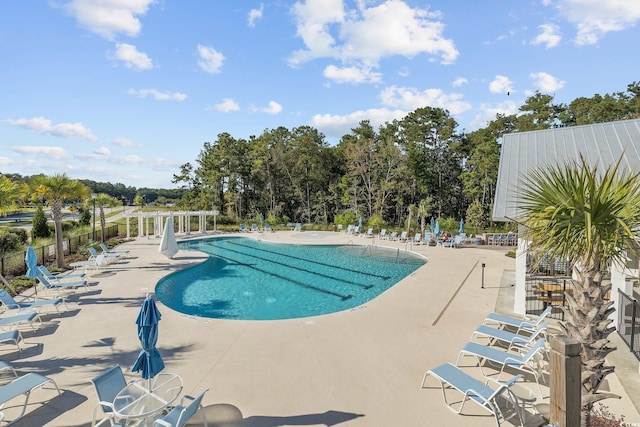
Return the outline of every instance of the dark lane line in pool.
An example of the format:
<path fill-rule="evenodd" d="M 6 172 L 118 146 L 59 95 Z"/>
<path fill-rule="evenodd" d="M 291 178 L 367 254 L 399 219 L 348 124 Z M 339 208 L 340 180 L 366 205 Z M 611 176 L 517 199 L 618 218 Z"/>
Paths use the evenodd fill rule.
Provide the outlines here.
<path fill-rule="evenodd" d="M 290 258 L 324 266 L 336 269 L 350 271 L 359 274 L 380 278 L 386 280 L 388 280 L 392 277 L 388 276 L 380 275 L 374 273 L 370 273 L 359 270 L 353 269 L 346 267 L 339 267 L 328 263 L 324 263 L 319 261 L 309 260 L 305 258 L 299 257 L 293 255 L 285 254 L 272 250 L 264 249 L 242 244 L 236 242 L 228 241 L 228 243 L 249 248 L 258 250 L 283 256 Z"/>
<path fill-rule="evenodd" d="M 244 263 L 235 259 L 218 254 L 212 255 L 237 264 L 249 267 L 256 270 L 264 273 L 284 280 L 306 288 L 308 288 L 316 291 L 335 296 L 340 298 L 344 301 L 349 299 L 353 297 L 353 295 L 344 295 L 331 291 L 321 288 L 280 275 L 276 273 L 256 267 L 252 264 Z"/>
<path fill-rule="evenodd" d="M 299 267 L 294 266 L 286 263 L 273 260 L 255 255 L 249 254 L 239 251 L 214 244 L 209 243 L 208 245 L 217 248 L 233 252 L 240 255 L 253 257 L 264 261 L 300 271 L 302 271 L 310 274 L 345 283 L 360 287 L 367 290 L 373 288 L 373 285 L 366 285 L 325 274 L 311 270 Z"/>

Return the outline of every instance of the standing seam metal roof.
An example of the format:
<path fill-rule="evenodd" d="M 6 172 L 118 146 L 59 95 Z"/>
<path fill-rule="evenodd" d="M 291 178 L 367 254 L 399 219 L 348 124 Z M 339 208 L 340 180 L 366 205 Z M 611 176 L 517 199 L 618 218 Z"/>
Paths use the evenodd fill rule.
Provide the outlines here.
<path fill-rule="evenodd" d="M 510 221 L 518 217 L 518 209 L 517 205 L 521 188 L 521 180 L 530 171 L 540 167 L 563 164 L 568 160 L 578 160 L 581 154 L 589 164 L 605 167 L 616 162 L 623 156 L 621 164 L 623 169 L 640 171 L 640 119 L 629 120 L 517 133 L 505 134 L 503 138 L 494 203 L 493 221 Z"/>

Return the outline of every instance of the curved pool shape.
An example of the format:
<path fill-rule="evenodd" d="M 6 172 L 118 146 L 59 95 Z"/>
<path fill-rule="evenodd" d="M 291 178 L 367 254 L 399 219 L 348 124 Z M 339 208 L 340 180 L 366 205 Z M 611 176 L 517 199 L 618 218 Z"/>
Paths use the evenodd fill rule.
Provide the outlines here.
<path fill-rule="evenodd" d="M 156 294 L 159 300 L 167 306 L 182 313 L 201 317 L 252 320 L 270 320 L 306 317 L 336 312 L 354 308 L 373 299 L 426 263 L 425 259 L 417 255 L 395 249 L 367 246 L 345 245 L 305 245 L 281 244 L 240 237 L 220 237 L 180 243 L 181 249 L 202 251 L 210 255 L 208 260 L 201 264 L 172 274 L 162 279 L 156 286 Z"/>

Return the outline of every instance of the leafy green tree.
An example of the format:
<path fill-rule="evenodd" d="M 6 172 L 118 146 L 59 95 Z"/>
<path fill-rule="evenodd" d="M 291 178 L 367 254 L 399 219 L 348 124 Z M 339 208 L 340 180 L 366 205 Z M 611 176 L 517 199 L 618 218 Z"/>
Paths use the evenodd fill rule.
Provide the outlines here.
<path fill-rule="evenodd" d="M 518 131 L 522 132 L 535 130 L 546 129 L 559 125 L 559 117 L 565 108 L 561 105 L 553 104 L 553 96 L 536 91 L 535 94 L 527 98 L 524 103 L 519 109 L 522 113 L 518 118 Z"/>
<path fill-rule="evenodd" d="M 431 197 L 426 197 L 419 202 L 416 212 L 417 217 L 420 219 L 420 227 L 422 236 L 426 235 L 425 234 L 426 224 L 426 219 L 432 215 L 432 206 L 433 202 Z"/>
<path fill-rule="evenodd" d="M 466 219 L 466 225 L 478 231 L 483 230 L 486 226 L 485 213 L 482 205 L 479 200 L 474 200 L 468 207 L 465 215 Z"/>
<path fill-rule="evenodd" d="M 582 426 L 588 426 L 590 412 L 595 402 L 614 396 L 612 393 L 598 392 L 606 377 L 615 370 L 606 364 L 606 356 L 615 349 L 609 345 L 608 335 L 615 331 L 610 316 L 615 309 L 611 300 L 606 301 L 605 297 L 612 286 L 603 282 L 609 268 L 615 263 L 625 263 L 627 250 L 635 254 L 636 231 L 640 228 L 640 173 L 623 170 L 621 160 L 605 169 L 590 165 L 582 156 L 579 161 L 569 161 L 564 164 L 536 169 L 526 176 L 520 184 L 522 193 L 519 205 L 523 213 L 517 220 L 525 226 L 525 235 L 531 243 L 531 249 L 540 251 L 553 258 L 568 259 L 573 267 L 574 280 L 570 281 L 570 290 L 565 294 L 569 307 L 563 307 L 567 320 L 560 324 L 565 334 L 578 340 L 581 345 L 582 373 Z"/>
<path fill-rule="evenodd" d="M 62 211 L 65 201 L 75 201 L 86 197 L 89 193 L 89 189 L 76 180 L 72 180 L 65 174 L 55 174 L 52 176 L 39 176 L 34 179 L 31 184 L 33 193 L 38 197 L 43 198 L 51 207 L 51 213 L 55 226 L 56 248 L 56 254 L 57 266 L 60 268 L 64 267 L 63 236 L 62 233 Z"/>
<path fill-rule="evenodd" d="M 51 236 L 51 231 L 47 224 L 47 219 L 44 212 L 43 207 L 39 205 L 36 209 L 32 222 L 32 226 L 31 235 L 32 239 L 43 238 L 47 238 Z"/>

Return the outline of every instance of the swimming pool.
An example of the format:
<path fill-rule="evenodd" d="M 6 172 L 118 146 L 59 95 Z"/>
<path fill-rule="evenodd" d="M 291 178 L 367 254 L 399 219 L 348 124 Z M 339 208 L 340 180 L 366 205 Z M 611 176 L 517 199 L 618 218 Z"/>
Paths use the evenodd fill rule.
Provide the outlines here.
<path fill-rule="evenodd" d="M 202 251 L 210 255 L 204 263 L 172 274 L 162 279 L 156 286 L 156 294 L 159 300 L 167 306 L 184 314 L 213 318 L 253 320 L 270 320 L 306 317 L 342 311 L 359 306 L 373 299 L 426 263 L 425 259 L 415 254 L 394 249 L 371 246 L 341 245 L 304 245 L 275 243 L 233 236 L 178 243 L 182 249 Z"/>

